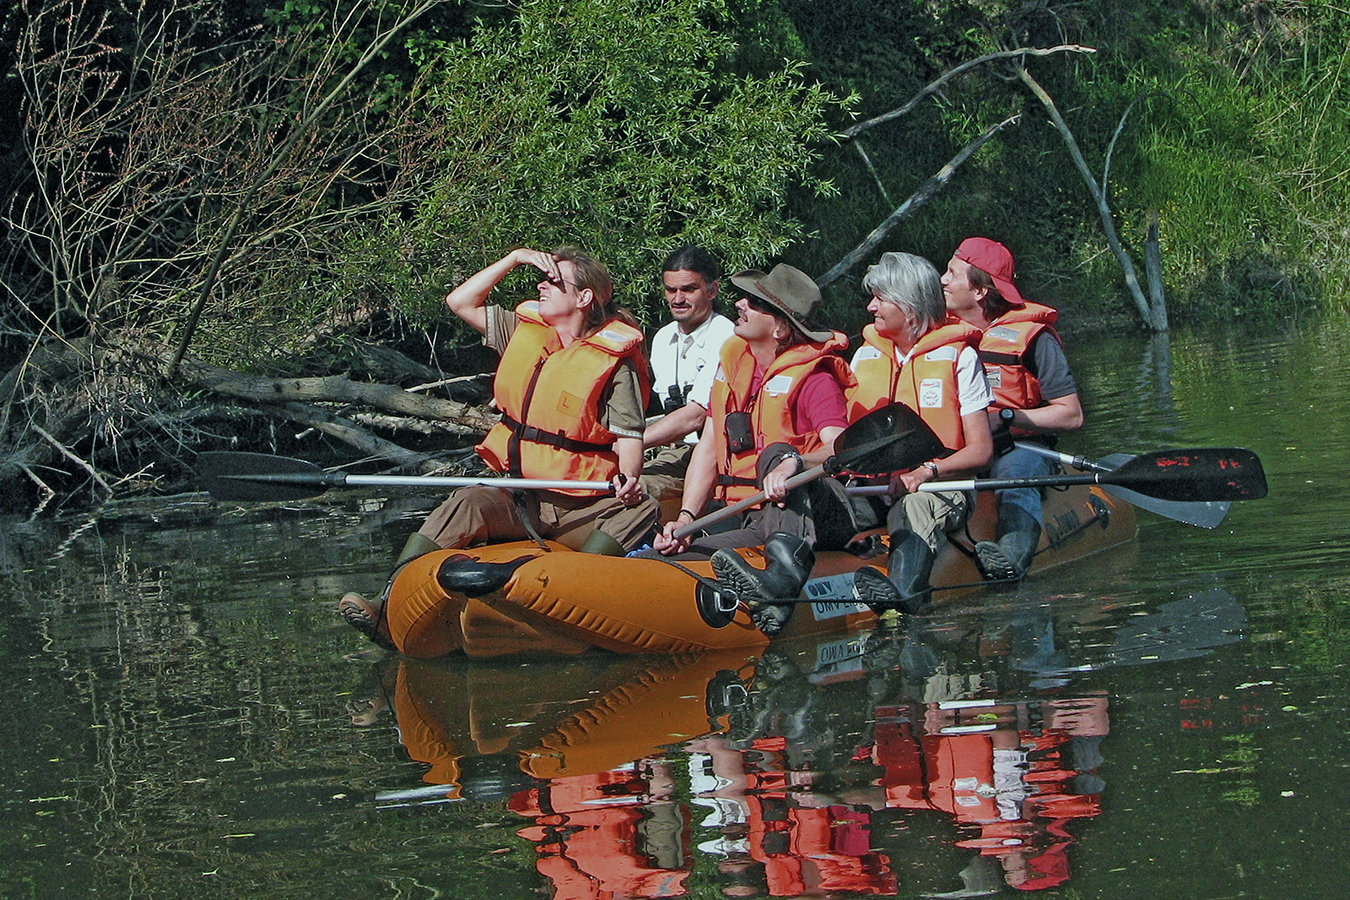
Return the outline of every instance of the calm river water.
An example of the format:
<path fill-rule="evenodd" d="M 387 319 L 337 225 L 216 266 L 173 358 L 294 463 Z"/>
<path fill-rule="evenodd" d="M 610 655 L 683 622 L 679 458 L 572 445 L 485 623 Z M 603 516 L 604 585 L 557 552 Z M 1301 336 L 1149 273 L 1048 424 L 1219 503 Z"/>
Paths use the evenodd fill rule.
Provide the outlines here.
<path fill-rule="evenodd" d="M 379 590 L 392 552 L 433 499 L 337 493 L 285 509 L 217 505 L 198 495 L 123 506 L 94 521 L 5 521 L 0 545 L 0 672 L 9 702 L 0 743 L 0 897 L 518 898 L 839 896 L 964 897 L 1022 890 L 1089 898 L 1342 898 L 1350 881 L 1345 805 L 1350 685 L 1350 527 L 1346 517 L 1350 327 L 1338 321 L 1276 336 L 1174 333 L 1168 346 L 1131 334 L 1072 347 L 1091 423 L 1065 447 L 1089 456 L 1183 446 L 1248 446 L 1263 458 L 1270 497 L 1239 505 L 1211 532 L 1142 513 L 1137 541 L 1076 567 L 844 642 L 775 647 L 758 657 L 622 658 L 598 654 L 565 661 L 404 663 L 373 650 L 332 611 L 343 590 Z"/>

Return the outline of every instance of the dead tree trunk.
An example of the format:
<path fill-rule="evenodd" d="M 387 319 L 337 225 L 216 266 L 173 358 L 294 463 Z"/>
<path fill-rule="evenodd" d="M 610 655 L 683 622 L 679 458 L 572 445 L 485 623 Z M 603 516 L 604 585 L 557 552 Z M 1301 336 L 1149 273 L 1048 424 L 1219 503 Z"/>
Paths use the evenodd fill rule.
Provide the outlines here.
<path fill-rule="evenodd" d="M 1113 217 L 1103 190 L 1091 172 L 1073 134 L 1052 99 L 1026 69 L 1018 66 L 1015 72 L 1046 109 L 1054 126 L 1060 134 L 1073 161 L 1096 204 L 1107 241 L 1123 270 L 1127 287 L 1145 325 L 1154 332 L 1166 331 L 1166 322 L 1157 322 L 1141 287 L 1133 261 L 1120 243 L 1114 224 Z"/>
<path fill-rule="evenodd" d="M 928 179 L 857 246 L 816 281 L 822 287 L 828 286 L 841 278 L 885 239 L 886 235 L 943 187 L 965 161 L 1004 127 L 1016 121 L 1020 116 L 1014 115 L 991 127 L 964 148 L 934 175 Z"/>
<path fill-rule="evenodd" d="M 1152 320 L 1155 332 L 1164 332 L 1169 330 L 1162 272 L 1158 211 L 1154 209 L 1151 213 L 1151 219 L 1146 238 L 1144 251 L 1146 278 L 1148 283 Z"/>

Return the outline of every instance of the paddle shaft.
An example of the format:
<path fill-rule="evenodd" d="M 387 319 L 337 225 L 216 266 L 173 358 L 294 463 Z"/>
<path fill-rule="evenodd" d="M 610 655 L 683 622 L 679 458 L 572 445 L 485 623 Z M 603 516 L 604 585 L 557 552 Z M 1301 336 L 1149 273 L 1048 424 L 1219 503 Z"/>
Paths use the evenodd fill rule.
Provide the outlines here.
<path fill-rule="evenodd" d="M 760 491 L 753 495 L 735 503 L 702 516 L 676 530 L 672 536 L 679 538 L 687 537 L 710 525 L 736 515 L 745 510 L 763 503 L 767 498 L 766 492 Z M 823 464 L 790 477 L 786 483 L 786 489 L 791 490 L 801 485 L 818 479 L 827 474 L 827 466 Z"/>
<path fill-rule="evenodd" d="M 917 492 L 926 492 L 1004 490 L 1014 488 L 1041 487 L 1052 486 L 1102 483 L 1102 472 L 998 479 L 992 478 L 925 482 L 917 488 Z M 847 487 L 848 493 L 860 495 L 876 495 L 888 493 L 889 485 L 855 485 Z"/>
<path fill-rule="evenodd" d="M 326 472 L 318 476 L 308 473 L 267 473 L 227 476 L 254 482 L 343 487 L 374 486 L 452 488 L 482 485 L 507 489 L 584 490 L 612 492 L 612 483 L 605 481 L 580 481 L 535 479 L 493 476 L 398 476 L 358 475 L 341 472 Z"/>
<path fill-rule="evenodd" d="M 350 486 L 424 486 L 449 488 L 481 485 L 506 489 L 581 490 L 590 490 L 613 493 L 613 484 L 607 481 L 576 481 L 535 479 L 491 476 L 481 477 L 425 476 L 377 476 L 347 475 L 343 484 Z"/>
<path fill-rule="evenodd" d="M 1088 459 L 1082 456 L 1075 456 L 1052 449 L 1036 443 L 1019 441 L 1014 445 L 1019 449 L 1039 455 L 1082 470 L 1099 471 L 1111 471 L 1112 467 Z"/>

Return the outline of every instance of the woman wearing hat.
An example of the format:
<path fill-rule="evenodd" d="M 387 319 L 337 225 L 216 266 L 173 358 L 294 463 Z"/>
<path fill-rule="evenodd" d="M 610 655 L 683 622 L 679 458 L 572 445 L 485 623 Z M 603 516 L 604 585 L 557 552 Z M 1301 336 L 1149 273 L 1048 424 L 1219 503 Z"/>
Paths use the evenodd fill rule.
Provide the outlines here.
<path fill-rule="evenodd" d="M 746 602 L 757 625 L 769 635 L 780 630 L 794 607 L 771 600 L 798 597 L 814 563 L 815 528 L 806 485 L 788 493 L 785 484 L 790 477 L 829 458 L 835 439 L 848 424 L 844 392 L 854 384 L 853 374 L 837 354 L 848 346 L 842 333 L 812 327 L 810 320 L 821 301 L 820 291 L 809 275 L 782 263 L 768 273 L 748 269 L 730 277 L 739 292 L 734 335 L 723 344 L 708 420 L 689 463 L 680 515 L 655 539 L 654 547 L 663 554 L 710 555 L 723 592 L 733 600 Z M 767 502 L 742 514 L 738 528 L 690 541 L 673 536 L 675 530 L 700 516 L 708 502 L 734 503 L 763 489 Z M 755 569 L 730 548 L 764 544 L 767 569 Z"/>
<path fill-rule="evenodd" d="M 990 473 L 993 478 L 1031 477 L 1052 474 L 1057 463 L 1042 453 L 1014 445 L 1014 441 L 1053 447 L 1059 433 L 1080 428 L 1084 418 L 1076 383 L 1053 325 L 1058 317 L 1055 309 L 1023 299 L 1014 283 L 1014 260 L 1006 246 L 981 236 L 964 239 L 955 252 L 941 280 L 948 312 L 981 331 L 979 350 L 995 399 L 988 412 L 998 451 Z M 1042 493 L 1037 487 L 996 491 L 997 511 L 996 541 L 980 541 L 976 547 L 977 563 L 986 579 L 1019 580 L 1029 570 L 1042 529 Z"/>
<path fill-rule="evenodd" d="M 865 566 L 855 575 L 855 590 L 861 600 L 879 611 L 893 608 L 915 613 L 929 602 L 929 580 L 935 556 L 945 540 L 945 533 L 963 526 L 973 506 L 973 497 L 964 492 L 916 493 L 921 484 L 941 478 L 968 478 L 986 467 L 994 452 L 987 411 L 993 397 L 976 349 L 980 331 L 959 321 L 948 321 L 939 274 L 930 262 L 912 254 L 889 252 L 867 271 L 862 283 L 871 295 L 867 307 L 874 319 L 863 331 L 864 342 L 851 363 L 859 384 L 849 395 L 850 421 L 894 400 L 906 404 L 923 418 L 951 453 L 892 477 L 889 495 L 894 501 L 886 514 L 886 526 L 891 535 L 887 574 Z"/>

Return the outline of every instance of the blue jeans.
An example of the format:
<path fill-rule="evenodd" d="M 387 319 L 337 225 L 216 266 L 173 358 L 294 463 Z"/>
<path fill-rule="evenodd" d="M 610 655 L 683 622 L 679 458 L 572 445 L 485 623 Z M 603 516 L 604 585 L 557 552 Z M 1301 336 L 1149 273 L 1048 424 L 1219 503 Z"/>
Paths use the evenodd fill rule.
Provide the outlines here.
<path fill-rule="evenodd" d="M 1056 461 L 1027 450 L 1015 448 L 1008 453 L 995 459 L 990 470 L 992 478 L 1015 478 L 1041 476 L 1055 474 L 1058 465 Z M 1012 504 L 1024 510 L 1038 522 L 1042 521 L 1042 490 L 1038 488 L 1017 488 L 996 491 L 996 498 L 1000 508 L 1005 504 Z"/>

